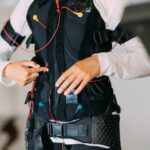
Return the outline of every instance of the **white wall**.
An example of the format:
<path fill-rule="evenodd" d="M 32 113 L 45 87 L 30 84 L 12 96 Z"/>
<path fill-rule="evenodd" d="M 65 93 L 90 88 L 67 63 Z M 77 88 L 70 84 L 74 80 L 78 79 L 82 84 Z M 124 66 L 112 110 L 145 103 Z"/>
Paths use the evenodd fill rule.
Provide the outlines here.
<path fill-rule="evenodd" d="M 143 79 L 138 79 L 130 81 L 123 81 L 116 79 L 112 79 L 112 84 L 114 88 L 115 92 L 117 96 L 117 99 L 122 108 L 121 119 L 121 138 L 123 150 L 148 150 L 150 149 L 150 145 L 149 141 L 150 137 L 150 100 L 150 78 L 147 78 Z"/>
<path fill-rule="evenodd" d="M 118 101 L 122 108 L 121 121 L 121 134 L 122 144 L 123 150 L 150 150 L 150 141 L 149 143 L 150 135 L 150 100 L 149 102 L 150 96 L 150 78 L 148 78 L 125 81 L 117 79 L 111 79 Z M 19 141 L 9 150 L 24 150 L 24 136 L 23 132 L 25 123 L 26 111 L 24 103 L 25 96 L 30 85 L 24 88 L 20 88 L 19 86 L 15 86 L 11 88 L 7 88 L 1 85 L 0 86 L 0 129 L 2 124 L 4 124 L 4 121 L 13 116 L 18 116 L 16 124 L 19 128 L 19 130 L 22 134 L 20 136 Z M 2 28 L 2 24 L 8 17 L 12 10 L 12 7 L 6 7 L 6 0 L 0 0 L 0 28 Z M 13 59 L 29 59 L 32 57 L 20 50 L 19 50 L 14 54 Z M 5 141 L 6 135 L 2 134 L 0 130 L 0 150 L 2 144 Z M 11 2 L 13 0 L 7 0 L 7 2 Z"/>

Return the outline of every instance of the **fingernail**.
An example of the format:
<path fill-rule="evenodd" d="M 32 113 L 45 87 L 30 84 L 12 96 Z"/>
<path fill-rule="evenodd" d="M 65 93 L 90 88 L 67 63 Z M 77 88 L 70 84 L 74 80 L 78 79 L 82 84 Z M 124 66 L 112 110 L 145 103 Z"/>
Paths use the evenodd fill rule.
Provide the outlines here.
<path fill-rule="evenodd" d="M 68 92 L 65 92 L 64 94 L 65 96 L 68 95 Z"/>
<path fill-rule="evenodd" d="M 50 69 L 46 68 L 46 72 L 50 71 L 48 70 Z"/>
<path fill-rule="evenodd" d="M 57 88 L 59 86 L 57 82 L 55 85 Z"/>
<path fill-rule="evenodd" d="M 59 89 L 58 91 L 57 89 L 57 93 L 60 94 L 63 92 Z"/>
<path fill-rule="evenodd" d="M 78 94 L 76 90 L 74 93 L 76 96 Z"/>

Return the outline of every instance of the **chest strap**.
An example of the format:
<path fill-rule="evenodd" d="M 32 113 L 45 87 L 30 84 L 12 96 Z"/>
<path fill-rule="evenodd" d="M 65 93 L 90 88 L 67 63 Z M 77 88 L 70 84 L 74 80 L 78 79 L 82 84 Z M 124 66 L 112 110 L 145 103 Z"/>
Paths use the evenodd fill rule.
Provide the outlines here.
<path fill-rule="evenodd" d="M 109 34 L 112 42 L 116 42 L 120 44 L 122 44 L 128 41 L 134 37 L 136 36 L 132 34 L 134 33 L 131 33 L 127 28 L 120 24 L 115 28 L 115 30 L 114 31 L 110 31 L 110 33 Z"/>

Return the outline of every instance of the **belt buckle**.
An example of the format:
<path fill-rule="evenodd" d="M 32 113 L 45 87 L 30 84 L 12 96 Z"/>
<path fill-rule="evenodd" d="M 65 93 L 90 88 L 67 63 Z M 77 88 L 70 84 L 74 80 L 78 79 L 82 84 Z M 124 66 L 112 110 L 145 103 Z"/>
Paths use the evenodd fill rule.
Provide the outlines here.
<path fill-rule="evenodd" d="M 51 126 L 51 131 L 53 132 L 51 132 L 53 137 L 63 137 L 63 124 L 59 123 L 52 123 Z"/>

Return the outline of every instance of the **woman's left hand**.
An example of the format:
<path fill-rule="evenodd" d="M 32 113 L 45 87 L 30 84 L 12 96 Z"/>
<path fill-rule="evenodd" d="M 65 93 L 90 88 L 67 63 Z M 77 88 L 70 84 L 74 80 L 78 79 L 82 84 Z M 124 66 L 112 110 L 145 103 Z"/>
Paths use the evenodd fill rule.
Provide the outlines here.
<path fill-rule="evenodd" d="M 64 95 L 67 95 L 75 89 L 74 94 L 79 94 L 88 83 L 90 81 L 94 78 L 99 75 L 100 71 L 100 66 L 98 58 L 99 57 L 95 55 L 90 57 L 89 57 L 80 61 L 79 61 L 72 66 L 62 74 L 56 82 L 56 87 L 58 87 L 58 91 L 57 91 L 59 94 L 64 93 Z"/>

